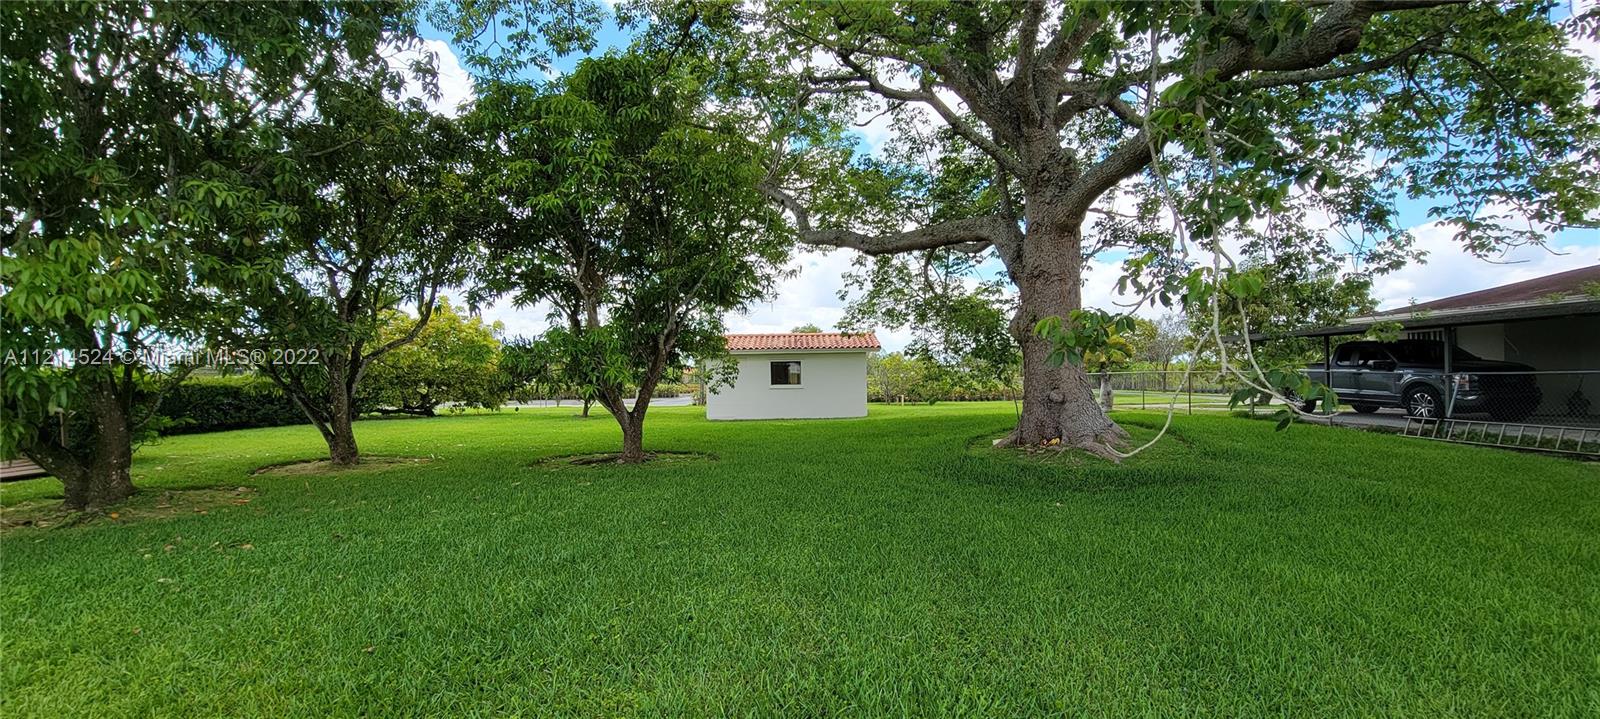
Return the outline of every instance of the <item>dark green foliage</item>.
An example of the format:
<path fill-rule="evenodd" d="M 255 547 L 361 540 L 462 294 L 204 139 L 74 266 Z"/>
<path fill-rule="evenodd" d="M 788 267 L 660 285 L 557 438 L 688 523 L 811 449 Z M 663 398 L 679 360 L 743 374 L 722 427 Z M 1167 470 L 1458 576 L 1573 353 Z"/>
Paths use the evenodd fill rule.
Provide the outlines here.
<path fill-rule="evenodd" d="M 0 158 L 0 334 L 9 350 L 115 353 L 116 360 L 64 365 L 13 364 L 0 371 L 0 398 L 4 404 L 3 441 L 40 462 L 81 493 L 69 493 L 69 504 L 98 503 L 133 491 L 126 472 L 130 443 L 137 438 L 152 375 L 168 370 L 157 356 L 163 342 L 194 340 L 215 306 L 215 297 L 196 292 L 195 279 L 207 261 L 200 240 L 218 241 L 219 227 L 253 227 L 282 217 L 241 183 L 263 166 L 244 162 L 263 122 L 299 112 L 295 99 L 337 69 L 383 62 L 376 47 L 411 36 L 405 5 L 391 2 L 199 3 L 195 2 L 0 2 L 0 124 L 4 129 Z M 62 437 L 62 425 L 85 428 Z"/>
<path fill-rule="evenodd" d="M 251 376 L 192 377 L 173 388 L 162 397 L 158 412 L 170 421 L 162 433 L 170 435 L 202 433 L 226 430 L 308 424 L 310 419 L 273 383 L 265 378 Z"/>
<path fill-rule="evenodd" d="M 498 367 L 501 351 L 499 323 L 485 324 L 480 317 L 466 315 L 441 298 L 424 328 L 412 341 L 402 344 L 370 365 L 357 392 L 357 403 L 365 411 L 432 416 L 439 405 L 450 404 L 450 410 L 458 412 L 468 408 L 496 408 L 505 400 L 505 383 L 501 381 Z M 376 340 L 380 344 L 400 339 L 410 332 L 417 319 L 402 311 L 386 313 Z"/>
<path fill-rule="evenodd" d="M 429 21 L 436 27 L 451 33 L 455 44 L 463 53 L 462 61 L 476 74 L 499 79 L 510 79 L 531 69 L 549 70 L 554 59 L 579 51 L 590 52 L 596 47 L 595 34 L 607 12 L 597 0 L 433 0 L 426 3 Z"/>
<path fill-rule="evenodd" d="M 480 140 L 471 184 L 500 211 L 481 238 L 487 254 L 479 279 L 485 296 L 503 295 L 519 306 L 550 303 L 554 326 L 539 339 L 544 346 L 526 368 L 530 377 L 557 371 L 560 385 L 604 406 L 623 428 L 628 461 L 640 461 L 643 421 L 656 385 L 695 359 L 713 358 L 723 351 L 724 315 L 771 293 L 787 261 L 792 240 L 774 206 L 757 190 L 770 151 L 749 134 L 750 116 L 711 104 L 705 69 L 666 54 L 633 52 L 582 61 L 574 72 L 545 87 L 505 82 L 488 83 L 464 125 Z M 631 408 L 626 403 L 629 386 L 638 394 Z"/>
<path fill-rule="evenodd" d="M 419 100 L 395 101 L 406 77 L 385 66 L 342 68 L 336 79 L 326 80 L 308 100 L 315 113 L 287 118 L 271 127 L 254 150 L 258 162 L 274 170 L 253 186 L 282 212 L 263 227 L 231 225 L 218 238 L 198 240 L 211 255 L 201 279 L 217 292 L 217 319 L 207 326 L 209 340 L 216 345 L 272 353 L 276 350 L 315 350 L 317 362 L 266 362 L 256 367 L 296 401 L 328 439 L 331 454 L 341 465 L 360 461 L 350 423 L 359 409 L 358 390 L 370 364 L 415 340 L 429 322 L 442 289 L 463 281 L 470 265 L 470 247 L 481 228 L 464 175 L 468 141 L 455 121 L 429 112 Z M 384 327 L 403 304 L 417 314 L 395 327 Z"/>

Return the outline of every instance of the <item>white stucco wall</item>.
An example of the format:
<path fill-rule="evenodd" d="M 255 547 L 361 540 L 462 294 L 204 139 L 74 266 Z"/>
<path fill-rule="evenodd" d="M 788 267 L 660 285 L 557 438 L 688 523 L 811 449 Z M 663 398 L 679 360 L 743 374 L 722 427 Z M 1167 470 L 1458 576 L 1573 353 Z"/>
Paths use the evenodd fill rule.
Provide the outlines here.
<path fill-rule="evenodd" d="M 707 395 L 706 407 L 708 420 L 824 418 L 864 417 L 867 413 L 866 389 L 867 351 L 816 351 L 780 352 L 741 352 L 734 355 L 740 364 L 739 376 L 732 384 Z M 801 361 L 801 386 L 772 386 L 769 363 L 776 361 Z"/>

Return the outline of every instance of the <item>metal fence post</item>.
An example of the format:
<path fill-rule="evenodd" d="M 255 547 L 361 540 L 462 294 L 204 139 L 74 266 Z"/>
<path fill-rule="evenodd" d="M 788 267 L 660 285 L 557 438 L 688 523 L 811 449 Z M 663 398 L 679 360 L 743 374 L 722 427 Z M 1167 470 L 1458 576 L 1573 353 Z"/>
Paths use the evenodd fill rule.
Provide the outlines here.
<path fill-rule="evenodd" d="M 1186 394 L 1187 396 L 1188 414 L 1193 415 L 1193 376 L 1191 371 L 1188 377 Z"/>

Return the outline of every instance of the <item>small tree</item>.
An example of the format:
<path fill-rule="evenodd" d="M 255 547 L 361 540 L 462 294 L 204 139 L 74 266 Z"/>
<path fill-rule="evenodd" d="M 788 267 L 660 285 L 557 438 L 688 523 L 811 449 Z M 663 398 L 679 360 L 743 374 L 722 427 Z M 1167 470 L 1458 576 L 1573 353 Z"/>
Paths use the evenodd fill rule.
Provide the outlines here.
<path fill-rule="evenodd" d="M 441 289 L 457 283 L 466 275 L 467 241 L 476 227 L 463 201 L 468 197 L 459 172 L 464 140 L 451 120 L 428 113 L 416 99 L 397 106 L 391 98 L 400 88 L 400 77 L 384 69 L 354 79 L 327 83 L 310 99 L 313 114 L 292 119 L 263 145 L 261 162 L 276 168 L 269 190 L 291 209 L 277 228 L 218 254 L 225 258 L 206 274 L 228 312 L 210 331 L 214 343 L 252 352 L 258 368 L 299 405 L 326 440 L 332 463 L 348 467 L 360 461 L 354 430 L 357 390 L 372 363 L 418 337 L 432 318 Z M 380 340 L 386 314 L 407 303 L 418 313 L 408 327 Z"/>
<path fill-rule="evenodd" d="M 468 122 L 482 138 L 476 185 L 505 208 L 487 241 L 489 255 L 482 280 L 487 293 L 508 292 L 519 307 L 548 301 L 561 323 L 545 336 L 560 349 L 560 364 L 568 381 L 599 402 L 617 420 L 623 435 L 621 462 L 644 461 L 643 425 L 653 392 L 669 370 L 685 367 L 689 356 L 708 357 L 723 352 L 723 315 L 769 293 L 787 260 L 792 239 L 778 215 L 757 190 L 767 152 L 749 134 L 743 118 L 709 109 L 703 81 L 670 55 L 629 54 L 582 61 L 573 73 L 539 89 L 524 83 L 488 82 Z M 625 396 L 628 387 L 637 387 L 631 408 Z"/>
<path fill-rule="evenodd" d="M 519 400 L 548 398 L 554 400 L 558 408 L 565 395 L 577 396 L 581 406 L 581 416 L 588 418 L 595 397 L 582 395 L 584 388 L 573 384 L 570 378 L 577 373 L 567 371 L 563 364 L 561 348 L 551 339 L 546 337 L 530 338 L 518 337 L 507 341 L 503 347 L 499 367 L 501 382 L 508 396 Z"/>
<path fill-rule="evenodd" d="M 1163 391 L 1167 389 L 1167 375 L 1175 358 L 1183 352 L 1190 338 L 1187 322 L 1183 316 L 1175 314 L 1166 314 L 1154 321 L 1136 317 L 1134 328 L 1127 338 L 1133 349 L 1133 358 L 1160 371 L 1160 386 Z"/>
<path fill-rule="evenodd" d="M 1262 288 L 1253 301 L 1242 306 L 1243 319 L 1238 311 L 1222 314 L 1214 319 L 1223 335 L 1241 338 L 1246 332 L 1268 338 L 1253 343 L 1252 348 L 1260 364 L 1267 368 L 1297 368 L 1303 363 L 1322 359 L 1322 343 L 1320 339 L 1289 336 L 1295 330 L 1339 325 L 1354 317 L 1375 311 L 1377 304 L 1371 293 L 1371 279 L 1345 271 L 1335 259 L 1317 253 L 1315 247 L 1306 243 L 1269 243 L 1257 241 L 1245 244 L 1240 260 L 1242 266 L 1261 278 Z M 1194 334 L 1203 336 L 1213 332 L 1211 312 L 1194 307 L 1186 318 Z M 1236 340 L 1230 352 L 1236 355 L 1243 351 Z"/>
<path fill-rule="evenodd" d="M 868 357 L 868 378 L 869 394 L 878 396 L 882 402 L 891 403 L 908 394 L 921 377 L 918 365 L 900 352 L 886 353 L 874 353 Z"/>
<path fill-rule="evenodd" d="M 812 323 L 808 323 L 796 327 L 790 330 L 793 333 L 820 333 L 824 330 Z"/>
<path fill-rule="evenodd" d="M 369 406 L 379 412 L 434 416 L 439 404 L 450 403 L 457 407 L 498 407 L 505 397 L 506 389 L 499 370 L 501 347 L 497 334 L 501 324 L 485 325 L 479 317 L 464 317 L 445 300 L 440 300 L 426 325 L 412 342 L 403 344 L 372 363 L 360 392 L 363 406 Z M 417 319 L 401 311 L 389 311 L 378 333 L 377 342 L 381 345 L 400 340 L 416 325 Z"/>

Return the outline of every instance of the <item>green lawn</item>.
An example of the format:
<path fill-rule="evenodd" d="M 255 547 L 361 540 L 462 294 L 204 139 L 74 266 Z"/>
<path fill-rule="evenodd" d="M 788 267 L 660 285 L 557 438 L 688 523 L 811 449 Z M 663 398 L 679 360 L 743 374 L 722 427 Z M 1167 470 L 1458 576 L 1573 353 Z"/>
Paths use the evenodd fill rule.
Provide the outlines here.
<path fill-rule="evenodd" d="M 134 469 L 144 492 L 124 516 L 63 528 L 10 530 L 0 541 L 0 716 L 454 714 L 459 715 L 1185 715 L 1595 716 L 1600 710 L 1600 465 L 1305 425 L 1274 434 L 1271 423 L 1218 416 L 1179 417 L 1171 439 L 1121 467 L 1067 456 L 1046 460 L 983 448 L 1013 420 L 1011 404 L 874 407 L 868 420 L 707 423 L 699 407 L 651 410 L 647 447 L 713 453 L 718 459 L 630 467 L 529 466 L 543 456 L 614 449 L 618 433 L 611 419 L 574 420 L 571 408 L 358 424 L 363 450 L 372 455 L 433 456 L 432 462 L 317 476 L 251 476 L 257 466 L 316 456 L 324 448 L 309 427 L 178 437 L 141 449 Z M 202 514 L 128 521 L 172 488 L 255 488 Z M 0 488 L 8 505 L 57 490 L 53 482 L 31 481 Z M 1155 426 L 1157 413 L 1120 413 L 1124 424 Z"/>

